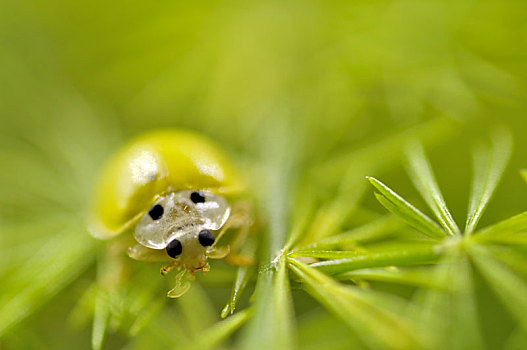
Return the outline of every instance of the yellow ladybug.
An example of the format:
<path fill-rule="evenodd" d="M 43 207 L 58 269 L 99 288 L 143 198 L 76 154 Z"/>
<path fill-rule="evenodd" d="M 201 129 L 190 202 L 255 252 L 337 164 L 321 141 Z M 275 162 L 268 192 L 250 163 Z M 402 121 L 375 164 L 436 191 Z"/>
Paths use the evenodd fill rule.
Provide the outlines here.
<path fill-rule="evenodd" d="M 131 258 L 144 261 L 173 260 L 170 264 L 161 269 L 163 275 L 174 267 L 183 268 L 176 278 L 176 287 L 168 293 L 170 297 L 179 297 L 191 286 L 186 279 L 193 279 L 195 271 L 209 271 L 208 258 L 221 258 L 229 253 L 229 246 L 216 247 L 215 243 L 230 225 L 226 224 L 232 217 L 230 204 L 227 198 L 236 196 L 245 188 L 238 172 L 223 152 L 211 141 L 190 131 L 178 130 L 160 130 L 148 133 L 133 140 L 116 153 L 104 167 L 96 187 L 88 225 L 93 236 L 102 239 L 108 239 L 130 231 L 138 244 L 129 248 L 128 253 Z M 216 238 L 212 231 L 219 231 Z"/>

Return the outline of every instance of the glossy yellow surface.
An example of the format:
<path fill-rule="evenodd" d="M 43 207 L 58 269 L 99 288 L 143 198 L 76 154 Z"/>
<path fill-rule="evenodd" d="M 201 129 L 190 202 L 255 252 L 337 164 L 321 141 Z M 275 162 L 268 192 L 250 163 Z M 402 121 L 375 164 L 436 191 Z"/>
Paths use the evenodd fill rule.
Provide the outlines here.
<path fill-rule="evenodd" d="M 161 130 L 148 133 L 133 140 L 116 153 L 108 162 L 102 172 L 96 187 L 89 223 L 91 233 L 98 238 L 111 238 L 127 230 L 144 214 L 156 198 L 169 192 L 189 189 L 204 190 L 229 196 L 239 193 L 244 188 L 240 175 L 225 154 L 210 140 L 190 131 L 180 130 Z"/>

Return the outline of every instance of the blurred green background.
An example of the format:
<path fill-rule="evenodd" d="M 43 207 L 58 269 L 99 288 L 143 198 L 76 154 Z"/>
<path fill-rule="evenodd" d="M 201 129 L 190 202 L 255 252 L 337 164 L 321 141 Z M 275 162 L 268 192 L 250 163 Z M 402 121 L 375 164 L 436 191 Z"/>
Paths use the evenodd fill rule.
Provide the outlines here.
<path fill-rule="evenodd" d="M 368 220 L 350 211 L 356 204 L 366 212 L 384 213 L 366 187 L 364 175 L 381 176 L 407 197 L 416 199 L 393 140 L 408 134 L 421 138 L 427 146 L 440 184 L 455 218 L 463 222 L 470 180 L 470 147 L 486 139 L 498 125 L 511 129 L 515 142 L 513 159 L 481 225 L 493 223 L 525 210 L 527 189 L 518 173 L 524 167 L 527 143 L 527 2 L 519 0 L 441 1 L 400 0 L 388 1 L 199 1 L 48 1 L 0 0 L 0 349 L 83 349 L 92 347 L 93 286 L 99 261 L 104 258 L 104 244 L 88 236 L 83 219 L 96 175 L 105 159 L 129 138 L 154 128 L 173 127 L 193 129 L 214 139 L 238 160 L 258 185 L 250 191 L 262 208 L 263 232 L 279 232 L 285 237 L 303 193 L 313 193 L 321 207 L 337 194 L 343 203 L 350 199 L 350 208 L 328 209 L 340 228 L 351 228 Z M 114 302 L 105 348 L 162 348 L 191 343 L 175 343 L 172 338 L 193 338 L 218 321 L 221 309 L 228 298 L 235 270 L 219 261 L 193 288 L 193 294 L 180 300 L 165 300 L 165 286 L 154 265 L 133 264 L 133 276 L 124 297 Z M 295 337 L 302 349 L 362 347 L 356 336 L 306 294 L 293 289 L 296 322 Z M 494 294 L 484 291 L 480 297 L 480 316 L 489 349 L 526 344 L 510 338 L 514 327 L 510 317 L 499 307 Z M 251 330 L 232 336 L 223 346 L 236 347 L 250 337 Z M 408 295 L 412 291 L 386 288 L 393 294 Z"/>

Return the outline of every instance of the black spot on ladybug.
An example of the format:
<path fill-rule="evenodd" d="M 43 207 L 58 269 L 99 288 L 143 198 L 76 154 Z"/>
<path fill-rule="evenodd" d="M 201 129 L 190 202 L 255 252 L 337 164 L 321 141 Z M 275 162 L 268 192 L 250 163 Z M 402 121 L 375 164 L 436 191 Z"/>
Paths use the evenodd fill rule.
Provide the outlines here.
<path fill-rule="evenodd" d="M 164 210 L 162 206 L 158 204 L 156 204 L 149 209 L 148 213 L 153 220 L 157 220 L 161 218 L 164 212 Z"/>
<path fill-rule="evenodd" d="M 215 239 L 212 233 L 208 230 L 203 230 L 199 232 L 198 238 L 201 245 L 205 247 L 210 246 L 215 242 Z"/>
<path fill-rule="evenodd" d="M 180 241 L 176 239 L 174 239 L 167 245 L 166 249 L 167 253 L 170 257 L 175 258 L 181 254 L 182 252 L 182 245 Z"/>
<path fill-rule="evenodd" d="M 194 203 L 201 203 L 205 202 L 205 198 L 201 193 L 197 192 L 192 192 L 190 196 L 191 201 Z"/>

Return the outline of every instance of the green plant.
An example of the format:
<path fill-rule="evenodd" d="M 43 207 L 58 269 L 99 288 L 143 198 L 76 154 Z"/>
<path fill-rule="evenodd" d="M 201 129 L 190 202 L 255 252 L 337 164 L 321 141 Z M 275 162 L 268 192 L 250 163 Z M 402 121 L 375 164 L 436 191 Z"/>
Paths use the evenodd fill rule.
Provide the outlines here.
<path fill-rule="evenodd" d="M 242 348 L 361 349 L 454 348 L 523 349 L 527 343 L 525 303 L 526 264 L 525 215 L 512 216 L 524 208 L 527 188 L 516 170 L 525 168 L 527 90 L 524 42 L 526 1 L 433 1 L 407 0 L 364 2 L 336 1 L 195 3 L 173 1 L 112 3 L 97 0 L 61 1 L 4 1 L 0 13 L 0 164 L 0 349 L 74 349 Z M 259 223 L 246 249 L 257 252 L 256 265 L 239 269 L 220 261 L 213 262 L 210 273 L 199 276 L 186 296 L 176 300 L 167 299 L 164 292 L 173 286 L 172 276 L 159 277 L 159 265 L 131 262 L 118 242 L 99 242 L 86 232 L 85 215 L 96 177 L 105 159 L 131 137 L 159 127 L 187 128 L 216 140 L 250 174 Z M 474 179 L 469 187 L 466 147 L 491 134 L 494 146 L 477 148 L 474 154 Z M 508 131 L 491 132 L 497 123 L 504 124 L 516 140 L 508 171 L 504 170 L 512 148 Z M 406 157 L 415 192 L 400 167 Z M 397 193 L 376 179 L 385 179 Z M 423 152 L 429 152 L 435 172 Z"/>
<path fill-rule="evenodd" d="M 485 344 L 476 284 L 488 286 L 515 320 L 509 342 L 522 341 L 527 287 L 525 279 L 527 215 L 522 214 L 482 229 L 476 228 L 505 170 L 512 148 L 511 135 L 505 131 L 494 133 L 492 147 L 479 146 L 474 153 L 473 179 L 465 228 L 460 230 L 445 202 L 423 148 L 415 139 L 431 132 L 437 136 L 442 124 L 445 136 L 451 132 L 449 120 L 438 119 L 431 124 L 424 124 L 410 133 L 404 132 L 338 158 L 326 160 L 301 176 L 302 181 L 296 191 L 294 206 L 286 206 L 291 185 L 282 174 L 294 174 L 295 163 L 271 150 L 263 160 L 267 172 L 260 174 L 266 190 L 256 194 L 261 201 L 261 213 L 271 224 L 261 233 L 259 267 L 240 267 L 234 276 L 227 267 L 215 266 L 202 283 L 211 286 L 233 283 L 232 292 L 222 313 L 224 320 L 218 321 L 218 312 L 202 287 L 196 284 L 187 296 L 177 300 L 179 314 L 174 314 L 161 292 L 163 280 L 152 271 L 156 269 L 129 260 L 122 252 L 121 243 L 96 243 L 84 233 L 69 229 L 50 240 L 22 268 L 25 274 L 11 273 L 4 281 L 10 288 L 3 293 L 1 330 L 5 333 L 23 317 L 33 312 L 85 269 L 97 257 L 97 281 L 82 292 L 71 318 L 74 323 L 83 324 L 93 315 L 92 346 L 96 349 L 102 348 L 108 332 L 118 330 L 130 338 L 130 346 L 138 349 L 162 338 L 166 347 L 182 346 L 213 349 L 241 328 L 237 344 L 243 348 L 291 348 L 299 345 L 293 295 L 299 289 L 304 290 L 350 331 L 343 343 L 372 348 L 396 349 L 462 347 L 477 348 Z M 432 219 L 377 179 L 367 178 L 376 190 L 375 198 L 394 215 L 380 215 L 359 206 L 367 181 L 356 176 L 355 172 L 343 172 L 334 185 L 338 190 L 326 200 L 318 191 L 305 191 L 333 168 L 344 169 L 345 163 L 375 172 L 396 161 L 406 152 L 408 159 L 408 171 L 413 182 L 437 220 Z M 385 286 L 400 285 L 413 291 L 411 295 L 401 297 Z M 244 290 L 252 287 L 256 278 L 256 289 L 249 305 L 243 298 Z M 70 226 L 62 219 L 60 226 L 78 228 L 75 215 Z M 353 217 L 361 223 L 350 229 L 345 228 Z M 385 149 L 393 156 L 374 158 Z M 286 223 L 286 215 L 292 215 L 290 227 Z M 285 129 L 281 134 L 285 143 L 288 134 Z M 162 336 L 168 328 L 173 336 Z M 27 249 L 34 242 L 29 242 L 20 248 Z M 380 283 L 386 287 L 380 289 L 373 286 Z M 433 138 L 425 137 L 428 142 L 435 142 Z"/>
<path fill-rule="evenodd" d="M 516 321 L 514 328 L 522 333 L 526 288 L 524 269 L 527 259 L 524 254 L 525 246 L 526 214 L 524 213 L 480 230 L 475 229 L 493 194 L 509 159 L 512 146 L 510 133 L 502 132 L 494 136 L 492 149 L 478 148 L 474 155 L 474 173 L 465 230 L 461 231 L 453 219 L 443 198 L 421 144 L 413 142 L 409 147 L 409 172 L 416 187 L 439 222 L 435 222 L 377 179 L 367 177 L 378 192 L 375 197 L 387 209 L 415 229 L 417 235 L 398 237 L 396 233 L 389 243 L 379 248 L 360 248 L 360 239 L 378 239 L 380 234 L 388 234 L 396 225 L 386 224 L 388 217 L 353 231 L 317 241 L 301 249 L 291 249 L 295 244 L 286 245 L 283 258 L 287 263 L 278 265 L 279 272 L 287 266 L 298 276 L 308 292 L 323 305 L 339 317 L 370 347 L 397 349 L 422 347 L 437 348 L 482 348 L 486 342 L 481 330 L 474 278 L 475 273 L 480 273 Z M 348 280 L 360 285 L 369 280 L 423 286 L 407 304 L 393 297 L 339 283 L 335 280 Z M 310 265 L 297 261 L 297 257 L 324 259 Z M 353 250 L 333 249 L 349 246 L 353 243 L 357 243 Z"/>

